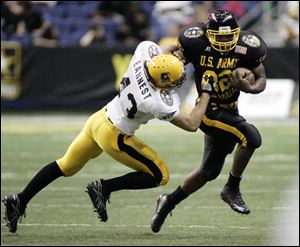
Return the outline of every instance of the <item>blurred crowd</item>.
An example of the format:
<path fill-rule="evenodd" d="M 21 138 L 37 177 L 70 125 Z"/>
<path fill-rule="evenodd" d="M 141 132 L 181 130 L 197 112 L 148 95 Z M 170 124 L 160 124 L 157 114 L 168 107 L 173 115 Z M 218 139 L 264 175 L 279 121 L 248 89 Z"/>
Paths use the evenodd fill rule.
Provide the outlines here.
<path fill-rule="evenodd" d="M 1 41 L 17 41 L 25 45 L 52 47 L 63 46 L 89 46 L 106 44 L 107 45 L 134 45 L 144 40 L 152 40 L 162 45 L 175 42 L 180 30 L 184 26 L 197 21 L 207 22 L 208 14 L 214 9 L 226 9 L 232 11 L 243 24 L 242 29 L 253 29 L 262 16 L 264 10 L 251 11 L 263 1 L 1 1 Z M 277 2 L 285 3 L 281 13 L 273 18 L 280 27 L 280 36 L 285 46 L 298 46 L 299 40 L 299 1 L 271 1 L 275 6 Z M 251 13 L 255 13 L 249 18 L 242 18 Z"/>

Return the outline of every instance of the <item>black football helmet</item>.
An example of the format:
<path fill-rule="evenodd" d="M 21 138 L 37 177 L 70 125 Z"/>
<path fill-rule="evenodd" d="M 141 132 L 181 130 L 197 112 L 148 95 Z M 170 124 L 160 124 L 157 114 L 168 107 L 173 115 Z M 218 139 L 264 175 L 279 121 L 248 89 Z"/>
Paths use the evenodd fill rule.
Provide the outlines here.
<path fill-rule="evenodd" d="M 239 27 L 235 18 L 231 12 L 224 10 L 216 10 L 210 14 L 209 18 L 209 22 L 207 24 L 207 37 L 212 47 L 216 50 L 220 52 L 227 52 L 235 48 L 239 37 L 240 31 L 240 27 Z"/>

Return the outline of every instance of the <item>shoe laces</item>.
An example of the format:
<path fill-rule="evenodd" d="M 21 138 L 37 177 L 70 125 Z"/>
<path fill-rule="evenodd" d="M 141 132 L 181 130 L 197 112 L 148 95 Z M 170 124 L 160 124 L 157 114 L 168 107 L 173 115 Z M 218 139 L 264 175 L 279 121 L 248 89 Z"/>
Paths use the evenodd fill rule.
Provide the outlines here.
<path fill-rule="evenodd" d="M 235 198 L 236 201 L 241 205 L 245 206 L 245 202 L 243 201 L 242 196 L 239 190 L 235 192 L 233 191 L 232 193 L 234 194 Z"/>
<path fill-rule="evenodd" d="M 19 223 L 21 223 L 24 216 L 25 219 L 26 217 L 26 213 L 24 208 L 24 212 L 22 214 L 20 211 L 20 200 L 16 195 L 16 202 L 15 206 L 13 202 L 11 205 L 13 207 L 14 211 L 12 213 L 11 217 L 13 218 L 17 218 L 17 221 L 19 217 L 20 219 L 19 218 Z"/>
<path fill-rule="evenodd" d="M 96 205 L 97 209 L 103 211 L 101 210 L 106 210 L 106 200 L 107 200 L 109 204 L 110 202 L 110 196 L 105 197 L 104 195 L 103 197 L 103 187 L 101 183 L 102 182 L 98 182 L 97 184 L 97 188 L 95 189 L 93 186 L 93 191 L 94 191 L 97 197 L 96 200 Z"/>
<path fill-rule="evenodd" d="M 167 203 L 165 205 L 160 208 L 160 212 L 166 215 L 170 214 L 168 215 L 172 216 L 172 212 L 173 208 L 171 207 L 169 202 L 167 198 L 166 197 L 166 201 Z"/>

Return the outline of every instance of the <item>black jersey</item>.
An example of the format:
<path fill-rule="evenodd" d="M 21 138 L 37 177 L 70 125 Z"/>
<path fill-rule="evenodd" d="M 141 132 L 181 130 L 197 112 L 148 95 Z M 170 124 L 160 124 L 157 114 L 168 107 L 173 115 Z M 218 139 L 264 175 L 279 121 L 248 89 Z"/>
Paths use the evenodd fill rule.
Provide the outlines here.
<path fill-rule="evenodd" d="M 178 41 L 188 62 L 193 64 L 195 71 L 194 71 L 197 90 L 200 95 L 201 93 L 201 81 L 212 77 L 214 81 L 214 92 L 211 96 L 210 102 L 214 102 L 216 104 L 228 104 L 236 102 L 240 94 L 240 92 L 233 84 L 230 79 L 233 70 L 238 67 L 245 67 L 249 69 L 252 69 L 261 63 L 266 58 L 267 47 L 265 43 L 255 32 L 249 31 L 241 31 L 236 47 L 227 53 L 222 53 L 213 49 L 206 35 L 206 23 L 199 22 L 183 29 L 180 34 Z"/>

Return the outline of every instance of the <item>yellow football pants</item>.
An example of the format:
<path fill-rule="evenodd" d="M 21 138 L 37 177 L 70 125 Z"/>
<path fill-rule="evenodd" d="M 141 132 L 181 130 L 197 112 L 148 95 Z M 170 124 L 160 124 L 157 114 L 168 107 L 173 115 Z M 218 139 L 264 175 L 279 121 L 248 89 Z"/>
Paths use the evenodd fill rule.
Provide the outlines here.
<path fill-rule="evenodd" d="M 118 128 L 110 121 L 106 115 L 106 106 L 99 111 L 90 116 L 79 135 L 72 142 L 64 156 L 56 161 L 65 176 L 71 176 L 78 172 L 88 161 L 100 155 L 104 151 L 109 154 L 112 158 L 137 171 L 140 171 L 148 173 L 153 176 L 159 185 L 165 185 L 169 179 L 169 171 L 164 161 L 159 158 L 156 152 L 141 140 L 135 136 L 130 136 L 120 132 Z"/>

